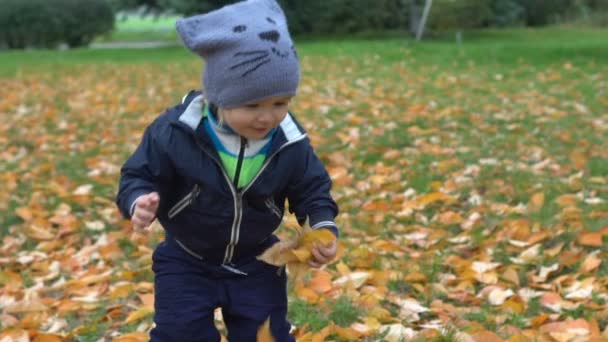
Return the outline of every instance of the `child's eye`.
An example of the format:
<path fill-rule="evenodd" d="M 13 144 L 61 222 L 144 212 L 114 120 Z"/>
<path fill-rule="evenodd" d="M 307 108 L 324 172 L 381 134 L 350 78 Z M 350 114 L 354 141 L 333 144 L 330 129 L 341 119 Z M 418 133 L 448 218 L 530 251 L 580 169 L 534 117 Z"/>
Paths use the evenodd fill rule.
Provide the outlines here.
<path fill-rule="evenodd" d="M 258 108 L 260 106 L 257 104 L 247 104 L 246 107 L 252 109 Z"/>
<path fill-rule="evenodd" d="M 285 102 L 276 102 L 273 104 L 277 107 L 279 107 L 287 105 L 287 103 Z"/>

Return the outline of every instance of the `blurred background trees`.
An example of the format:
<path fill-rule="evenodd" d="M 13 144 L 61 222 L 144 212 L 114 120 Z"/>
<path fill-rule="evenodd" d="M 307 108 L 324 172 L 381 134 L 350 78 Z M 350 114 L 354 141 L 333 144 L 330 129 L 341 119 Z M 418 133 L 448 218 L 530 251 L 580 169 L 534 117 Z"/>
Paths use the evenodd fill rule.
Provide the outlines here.
<path fill-rule="evenodd" d="M 601 12 L 603 17 L 608 18 L 608 0 L 434 0 L 428 26 L 432 30 L 460 29 L 499 26 L 540 26 L 558 23 L 583 17 L 591 18 L 597 12 Z M 288 16 L 290 27 L 294 34 L 309 33 L 347 33 L 393 29 L 405 29 L 419 17 L 426 0 L 278 0 Z M 215 9 L 234 2 L 234 0 L 111 0 L 117 10 L 141 6 L 162 11 L 169 11 L 181 15 L 191 15 Z"/>
<path fill-rule="evenodd" d="M 96 36 L 113 30 L 115 17 L 113 9 L 106 0 L 89 0 L 85 2 L 81 0 L 0 0 L 0 45 L 13 49 L 34 48 L 51 48 L 63 43 L 70 47 L 78 47 L 88 45 Z"/>
<path fill-rule="evenodd" d="M 71 47 L 86 46 L 97 36 L 105 34 L 112 30 L 116 13 L 133 13 L 158 16 L 162 14 L 189 15 L 209 11 L 234 2 L 233 0 L 0 0 L 0 47 L 16 48 L 37 47 L 53 47 L 63 43 Z M 434 0 L 428 21 L 426 31 L 432 35 L 444 32 L 490 27 L 529 26 L 541 26 L 575 21 L 608 27 L 608 0 Z M 408 30 L 414 34 L 426 0 L 278 0 L 285 10 L 293 34 L 346 34 L 358 32 L 393 30 Z"/>

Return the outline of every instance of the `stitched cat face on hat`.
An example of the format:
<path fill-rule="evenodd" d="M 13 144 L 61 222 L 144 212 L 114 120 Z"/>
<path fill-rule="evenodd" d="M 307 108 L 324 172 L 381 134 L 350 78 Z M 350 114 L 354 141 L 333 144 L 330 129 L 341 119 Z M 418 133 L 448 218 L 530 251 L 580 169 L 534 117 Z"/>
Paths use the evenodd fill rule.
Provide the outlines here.
<path fill-rule="evenodd" d="M 212 103 L 224 108 L 236 107 L 274 96 L 295 96 L 300 78 L 300 70 L 296 51 L 289 33 L 284 13 L 275 0 L 250 0 L 236 3 L 208 13 L 178 20 L 175 26 L 186 47 L 203 58 L 206 63 L 203 74 L 202 81 L 206 97 Z"/>

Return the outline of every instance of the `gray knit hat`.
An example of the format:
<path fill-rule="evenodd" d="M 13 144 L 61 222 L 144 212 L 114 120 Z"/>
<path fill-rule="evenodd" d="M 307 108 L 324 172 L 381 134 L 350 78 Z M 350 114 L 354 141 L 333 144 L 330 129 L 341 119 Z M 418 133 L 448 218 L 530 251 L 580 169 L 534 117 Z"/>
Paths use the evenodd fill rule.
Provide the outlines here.
<path fill-rule="evenodd" d="M 202 79 L 205 95 L 208 100 L 219 107 L 228 108 L 239 106 L 274 96 L 295 96 L 300 78 L 300 70 L 296 51 L 289 33 L 285 16 L 282 10 L 275 0 L 249 0 L 236 3 L 208 13 L 177 20 L 176 28 L 186 47 L 203 58 L 206 63 Z"/>

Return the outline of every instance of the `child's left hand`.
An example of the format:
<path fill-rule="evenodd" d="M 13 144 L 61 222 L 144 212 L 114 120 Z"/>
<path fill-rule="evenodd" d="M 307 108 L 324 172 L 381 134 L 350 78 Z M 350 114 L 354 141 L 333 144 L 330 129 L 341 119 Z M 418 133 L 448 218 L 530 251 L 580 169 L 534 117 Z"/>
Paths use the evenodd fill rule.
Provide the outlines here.
<path fill-rule="evenodd" d="M 311 260 L 309 261 L 309 265 L 314 268 L 318 268 L 332 261 L 335 257 L 337 253 L 337 240 L 334 240 L 331 244 L 323 246 L 324 245 L 315 245 L 311 252 L 312 256 Z"/>

